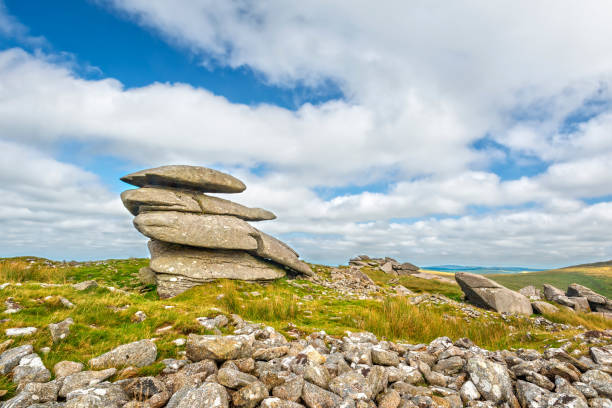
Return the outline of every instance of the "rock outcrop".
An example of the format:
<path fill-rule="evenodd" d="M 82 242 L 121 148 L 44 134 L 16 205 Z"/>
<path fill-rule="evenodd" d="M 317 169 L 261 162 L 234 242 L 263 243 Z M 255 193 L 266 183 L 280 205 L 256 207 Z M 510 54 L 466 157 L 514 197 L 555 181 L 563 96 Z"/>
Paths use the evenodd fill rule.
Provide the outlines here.
<path fill-rule="evenodd" d="M 299 259 L 299 255 L 284 243 L 254 228 L 246 221 L 262 221 L 276 218 L 272 212 L 257 208 L 251 208 L 205 193 L 240 193 L 247 187 L 241 181 L 227 174 L 211 169 L 192 166 L 165 166 L 136 172 L 126 176 L 120 180 L 142 188 L 122 192 L 121 197 L 126 208 L 135 216 L 134 225 L 139 232 L 150 238 L 149 247 L 151 255 L 150 270 L 142 270 L 143 284 L 157 283 L 159 296 L 171 297 L 201 283 L 220 278 L 263 281 L 276 279 L 284 276 L 287 269 L 299 274 L 312 275 L 310 267 Z"/>
<path fill-rule="evenodd" d="M 533 312 L 531 304 L 527 297 L 517 292 L 511 290 L 481 275 L 462 272 L 455 273 L 455 278 L 463 291 L 468 302 L 480 307 L 494 310 L 498 312 L 515 313 L 525 315 L 531 315 Z"/>

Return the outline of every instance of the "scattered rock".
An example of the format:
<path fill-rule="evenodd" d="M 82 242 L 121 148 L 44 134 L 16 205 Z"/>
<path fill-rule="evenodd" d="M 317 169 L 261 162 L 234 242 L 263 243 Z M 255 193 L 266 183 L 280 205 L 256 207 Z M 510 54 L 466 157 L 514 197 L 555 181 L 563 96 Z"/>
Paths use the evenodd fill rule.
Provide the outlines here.
<path fill-rule="evenodd" d="M 157 346 L 151 341 L 146 339 L 120 346 L 98 357 L 89 360 L 90 367 L 94 369 L 100 369 L 112 367 L 118 367 L 130 365 L 137 367 L 142 367 L 152 364 L 157 359 Z"/>
<path fill-rule="evenodd" d="M 92 288 L 96 288 L 99 286 L 97 282 L 93 280 L 88 280 L 86 281 L 80 282 L 72 285 L 73 288 L 78 291 L 84 291 Z"/>
<path fill-rule="evenodd" d="M 5 330 L 5 334 L 10 337 L 14 336 L 16 337 L 21 336 L 25 336 L 33 334 L 37 332 L 37 328 L 33 327 L 24 327 L 22 328 L 9 328 Z"/>
<path fill-rule="evenodd" d="M 56 343 L 66 338 L 70 331 L 70 326 L 75 323 L 70 317 L 61 322 L 49 324 L 48 328 L 49 328 L 51 336 L 53 343 Z"/>

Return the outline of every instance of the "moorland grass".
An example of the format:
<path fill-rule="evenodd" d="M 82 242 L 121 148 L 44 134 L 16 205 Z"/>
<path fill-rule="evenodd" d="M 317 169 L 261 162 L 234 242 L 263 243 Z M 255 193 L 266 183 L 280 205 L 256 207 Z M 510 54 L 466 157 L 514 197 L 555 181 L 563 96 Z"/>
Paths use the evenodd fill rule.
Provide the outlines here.
<path fill-rule="evenodd" d="M 535 326 L 529 319 L 512 317 L 506 322 L 497 313 L 487 313 L 478 318 L 467 319 L 463 312 L 449 305 L 411 304 L 405 297 L 391 296 L 390 278 L 375 271 L 366 272 L 384 289 L 375 299 L 361 300 L 347 297 L 329 289 L 305 280 L 282 279 L 265 284 L 220 280 L 193 288 L 172 299 L 159 299 L 152 286 L 143 294 L 135 276 L 139 267 L 146 264 L 146 260 L 113 260 L 81 266 L 62 265 L 54 267 L 25 268 L 30 261 L 0 260 L 0 281 L 14 283 L 0 290 L 0 302 L 11 296 L 25 308 L 21 312 L 5 316 L 8 320 L 0 323 L 0 343 L 8 339 L 4 334 L 5 328 L 33 326 L 39 329 L 34 335 L 14 339 L 13 346 L 30 343 L 38 353 L 44 347 L 51 347 L 51 353 L 40 355 L 48 368 L 62 360 L 79 361 L 87 365 L 88 360 L 119 345 L 145 338 L 157 338 L 158 362 L 165 358 L 178 358 L 185 346 L 176 346 L 172 341 L 192 333 L 211 334 L 195 321 L 197 317 L 212 317 L 221 312 L 228 315 L 234 313 L 245 319 L 269 325 L 286 334 L 291 323 L 304 333 L 323 330 L 332 335 L 341 336 L 346 331 L 371 331 L 381 338 L 412 343 L 428 342 L 440 336 L 447 336 L 454 340 L 466 336 L 482 347 L 492 350 L 513 347 L 525 347 L 538 349 L 557 344 L 560 339 L 572 337 L 576 331 L 550 333 Z M 457 286 L 407 276 L 397 281 L 416 292 L 429 291 L 457 299 L 461 293 Z M 612 324 L 594 316 L 560 313 L 547 318 L 554 321 L 596 329 L 612 328 Z M 80 292 L 67 285 L 46 288 L 34 282 L 70 283 L 86 279 L 95 279 L 105 285 L 125 288 L 126 292 L 109 290 L 103 287 Z M 47 325 L 69 317 L 74 320 L 69 337 L 53 345 Z M 132 321 L 134 312 L 141 310 L 148 318 L 139 324 Z M 163 368 L 160 363 L 142 369 L 145 374 L 154 374 Z M 0 376 L 0 389 L 12 390 L 10 380 Z M 58 300 L 61 295 L 76 304 L 69 310 Z M 329 271 L 326 266 L 315 266 L 323 275 Z M 233 327 L 222 328 L 222 333 L 232 333 Z M 170 330 L 155 332 L 165 326 L 173 326 Z"/>

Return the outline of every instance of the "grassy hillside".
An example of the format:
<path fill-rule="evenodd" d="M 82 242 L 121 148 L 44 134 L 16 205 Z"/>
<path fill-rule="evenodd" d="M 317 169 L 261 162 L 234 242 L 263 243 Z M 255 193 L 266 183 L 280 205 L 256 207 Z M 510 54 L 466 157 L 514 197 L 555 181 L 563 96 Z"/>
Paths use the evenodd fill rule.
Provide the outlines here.
<path fill-rule="evenodd" d="M 519 347 L 541 349 L 559 344 L 579 332 L 576 328 L 553 333 L 535 324 L 533 319 L 518 317 L 503 317 L 496 313 L 480 310 L 452 301 L 461 299 L 458 286 L 409 276 L 396 278 L 374 269 L 363 270 L 382 288 L 370 300 L 338 293 L 334 290 L 306 280 L 281 279 L 267 284 L 220 280 L 194 288 L 172 299 L 159 299 L 153 286 L 141 286 L 136 279 L 137 270 L 148 263 L 148 259 L 109 260 L 73 265 L 32 258 L 0 259 L 0 283 L 11 282 L 0 290 L 0 302 L 12 298 L 24 308 L 17 313 L 5 315 L 0 323 L 0 347 L 8 348 L 5 328 L 36 326 L 39 330 L 31 336 L 14 338 L 11 347 L 31 342 L 48 368 L 61 360 L 86 361 L 119 345 L 145 338 L 157 338 L 158 360 L 179 357 L 185 346 L 172 342 L 191 333 L 209 334 L 195 318 L 235 313 L 249 320 L 269 325 L 288 335 L 295 331 L 307 333 L 323 330 L 330 334 L 340 336 L 346 331 L 370 331 L 382 338 L 413 343 L 428 342 L 440 336 L 448 336 L 454 340 L 466 336 L 481 346 L 492 350 Z M 593 329 L 612 328 L 612 322 L 591 315 L 561 313 L 546 317 L 553 321 Z M 69 317 L 74 320 L 69 337 L 54 345 L 46 325 L 59 322 Z M 394 287 L 398 283 L 418 293 L 426 292 L 439 294 L 438 298 L 415 305 L 410 297 L 396 295 Z M 78 292 L 69 284 L 93 278 L 103 286 Z M 313 266 L 321 278 L 330 278 L 329 266 Z M 142 373 L 155 373 L 161 369 L 162 363 L 140 369 Z M 148 317 L 142 322 L 136 323 L 133 318 L 136 311 L 143 311 Z M 13 387 L 8 378 L 0 377 L 0 389 Z M 60 296 L 69 299 L 76 307 L 68 309 L 60 302 Z M 39 282 L 61 284 L 57 286 L 41 285 Z M 46 354 L 41 352 L 46 346 L 51 350 Z M 222 330 L 230 334 L 231 326 Z"/>
<path fill-rule="evenodd" d="M 511 289 L 517 290 L 528 285 L 533 285 L 539 287 L 546 283 L 551 284 L 563 290 L 565 290 L 570 283 L 577 283 L 583 285 L 607 297 L 612 298 L 612 266 L 576 266 L 545 271 L 514 274 L 486 275 L 486 276 Z"/>

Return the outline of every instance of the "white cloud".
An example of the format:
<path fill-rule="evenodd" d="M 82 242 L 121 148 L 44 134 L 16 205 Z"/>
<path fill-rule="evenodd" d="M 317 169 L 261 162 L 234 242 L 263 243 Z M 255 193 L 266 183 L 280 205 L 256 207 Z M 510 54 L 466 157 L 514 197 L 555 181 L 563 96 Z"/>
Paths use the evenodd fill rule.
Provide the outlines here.
<path fill-rule="evenodd" d="M 3 250 L 60 254 L 67 247 L 74 255 L 144 253 L 144 240 L 135 233 L 119 201 L 94 174 L 53 158 L 53 151 L 64 141 L 76 141 L 143 167 L 174 163 L 206 165 L 230 171 L 246 181 L 248 190 L 233 200 L 272 209 L 280 218 L 257 226 L 285 237 L 308 259 L 339 262 L 359 252 L 394 256 L 419 263 L 437 262 L 554 264 L 611 257 L 608 233 L 612 211 L 609 203 L 587 205 L 582 199 L 612 195 L 609 179 L 612 160 L 612 116 L 609 107 L 591 113 L 585 102 L 594 96 L 608 102 L 612 57 L 603 51 L 612 32 L 609 22 L 612 10 L 606 2 L 550 2 L 514 4 L 510 8 L 484 1 L 452 4 L 381 2 L 373 13 L 370 3 L 314 1 L 298 6 L 279 1 L 237 2 L 184 1 L 180 8 L 160 0 L 128 0 L 108 3 L 198 55 L 232 67 L 247 65 L 260 73 L 270 82 L 290 87 L 299 82 L 316 86 L 331 79 L 340 85 L 347 98 L 316 105 L 306 104 L 293 111 L 270 105 L 242 105 L 186 84 L 157 83 L 127 90 L 117 79 L 85 80 L 52 56 L 15 49 L 0 52 L 0 164 L 3 200 L 0 223 L 6 232 L 0 243 Z M 550 166 L 542 173 L 509 180 L 488 170 L 491 162 L 524 160 L 544 161 Z M 324 199 L 315 193 L 316 188 L 351 186 L 351 192 Z M 571 129 L 563 129 L 567 116 L 580 111 L 589 119 Z M 501 145 L 487 150 L 474 149 L 471 143 L 487 135 Z M 381 192 L 362 191 L 361 185 L 389 183 Z M 255 175 L 250 168 L 261 165 L 269 170 Z M 9 20 L 0 9 L 0 25 Z"/>

